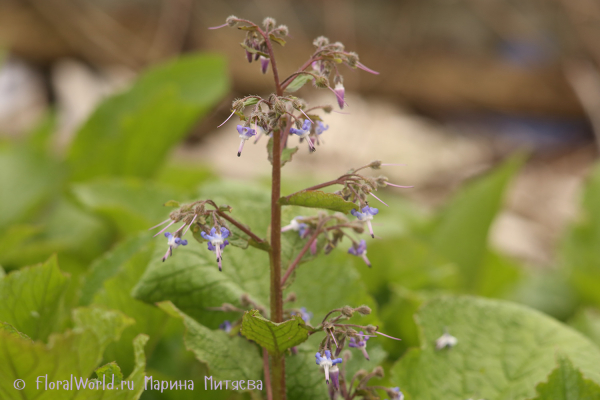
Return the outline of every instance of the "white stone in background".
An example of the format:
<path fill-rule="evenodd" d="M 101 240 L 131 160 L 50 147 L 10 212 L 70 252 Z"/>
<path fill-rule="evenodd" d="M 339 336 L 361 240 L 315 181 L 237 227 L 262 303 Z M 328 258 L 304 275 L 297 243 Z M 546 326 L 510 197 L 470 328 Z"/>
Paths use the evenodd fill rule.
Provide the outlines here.
<path fill-rule="evenodd" d="M 58 130 L 55 144 L 62 150 L 69 144 L 78 128 L 89 116 L 103 99 L 119 90 L 126 88 L 135 76 L 123 68 L 105 68 L 100 71 L 94 70 L 85 64 L 73 59 L 63 59 L 53 65 L 51 76 L 52 85 L 56 96 L 58 116 Z"/>
<path fill-rule="evenodd" d="M 12 56 L 3 62 L 0 62 L 0 134 L 16 135 L 32 128 L 40 117 L 44 112 L 47 106 L 47 98 L 42 75 L 26 63 Z"/>

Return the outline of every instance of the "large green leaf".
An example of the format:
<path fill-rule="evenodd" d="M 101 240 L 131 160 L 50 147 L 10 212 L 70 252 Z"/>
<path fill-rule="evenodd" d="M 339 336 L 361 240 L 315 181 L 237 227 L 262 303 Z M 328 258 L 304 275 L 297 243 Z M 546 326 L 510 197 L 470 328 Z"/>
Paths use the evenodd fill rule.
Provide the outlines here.
<path fill-rule="evenodd" d="M 575 366 L 590 379 L 600 383 L 600 350 L 581 334 L 538 312 L 516 304 L 470 297 L 438 298 L 425 305 L 417 315 L 417 321 L 422 330 L 421 348 L 410 350 L 393 368 L 392 372 L 397 384 L 414 400 L 431 400 L 435 399 L 462 400 L 469 398 L 486 398 L 499 400 L 522 399 L 534 396 L 534 386 L 543 380 L 551 372 L 558 352 L 570 358 Z M 435 351 L 435 342 L 446 330 L 459 341 L 454 348 Z"/>
<path fill-rule="evenodd" d="M 291 93 L 297 91 L 309 81 L 313 79 L 314 79 L 312 75 L 304 74 L 296 76 L 293 81 L 286 87 L 286 91 Z"/>
<path fill-rule="evenodd" d="M 45 340 L 53 330 L 60 310 L 60 303 L 69 279 L 58 269 L 56 257 L 52 257 L 46 263 L 12 272 L 0 281 L 0 320 L 13 325 L 17 330 L 26 334 L 34 340 Z"/>
<path fill-rule="evenodd" d="M 91 309 L 77 309 L 75 329 L 61 334 L 51 334 L 47 345 L 41 342 L 36 342 L 0 331 L 0 394 L 3 400 L 63 400 L 65 392 L 60 390 L 45 390 L 45 377 L 48 384 L 66 380 L 70 382 L 72 375 L 78 383 L 80 379 L 86 381 L 99 363 L 107 341 L 117 339 L 122 331 L 131 321 L 120 312 Z M 23 379 L 26 385 L 23 391 L 14 390 L 13 382 L 18 379 Z M 74 384 L 73 390 L 68 392 L 73 398 L 79 394 Z M 37 377 L 43 377 L 38 390 L 36 383 Z M 138 397 L 124 397 L 124 399 L 133 399 Z M 81 399 L 89 399 L 82 394 Z"/>
<path fill-rule="evenodd" d="M 127 239 L 119 244 L 113 249 L 94 261 L 90 267 L 88 272 L 83 281 L 81 289 L 81 296 L 79 302 L 80 305 L 90 305 L 94 296 L 102 287 L 105 281 L 112 278 L 117 275 L 122 271 L 122 266 L 128 261 L 137 253 L 145 247 L 148 247 L 148 243 L 153 239 L 145 232 L 141 234 Z"/>
<path fill-rule="evenodd" d="M 351 212 L 351 210 L 359 208 L 355 204 L 344 200 L 341 196 L 331 193 L 327 193 L 316 190 L 309 191 L 305 190 L 292 195 L 280 198 L 279 203 L 282 205 L 294 205 L 313 208 L 328 209 L 328 210 L 337 211 L 347 214 Z"/>
<path fill-rule="evenodd" d="M 262 366 L 259 349 L 247 340 L 237 335 L 231 336 L 221 330 L 212 330 L 204 326 L 175 308 L 169 301 L 159 304 L 160 308 L 172 316 L 182 319 L 186 328 L 185 341 L 187 349 L 193 352 L 197 358 L 208 366 L 210 375 L 219 380 L 260 380 L 262 375 Z"/>
<path fill-rule="evenodd" d="M 131 297 L 131 291 L 143 273 L 153 253 L 152 248 L 146 243 L 139 251 L 125 262 L 119 264 L 116 273 L 108 279 L 104 280 L 101 287 L 95 294 L 93 298 L 93 305 L 98 305 L 111 309 L 117 309 L 121 311 L 135 319 L 135 324 L 129 327 L 123 332 L 121 340 L 110 344 L 104 354 L 105 361 L 116 360 L 126 374 L 136 367 L 133 363 L 135 350 L 131 342 L 140 334 L 148 334 L 150 338 L 149 349 L 153 349 L 161 338 L 169 316 L 152 306 L 144 303 Z M 104 265 L 114 270 L 114 265 L 108 264 Z"/>
<path fill-rule="evenodd" d="M 72 192 L 80 203 L 91 210 L 97 212 L 106 217 L 124 233 L 136 233 L 142 230 L 146 231 L 150 227 L 168 218 L 171 208 L 163 207 L 163 204 L 170 200 L 184 195 L 184 193 L 169 187 L 162 186 L 154 183 L 131 178 L 125 179 L 101 179 L 90 182 L 73 185 Z"/>
<path fill-rule="evenodd" d="M 568 358 L 558 356 L 558 366 L 550 375 L 547 382 L 542 383 L 537 386 L 536 390 L 538 394 L 534 400 L 600 400 L 600 387 L 597 383 L 584 378 L 579 370 L 576 369 Z"/>
<path fill-rule="evenodd" d="M 231 246 L 225 248 L 223 258 L 223 272 L 219 272 L 214 254 L 203 245 L 192 242 L 187 246 L 176 249 L 173 256 L 163 263 L 161 259 L 166 249 L 166 240 L 163 246 L 157 246 L 146 271 L 132 292 L 135 298 L 150 303 L 154 303 L 169 300 L 185 313 L 211 328 L 215 328 L 226 319 L 238 318 L 242 315 L 208 310 L 209 307 L 218 307 L 225 303 L 240 305 L 240 296 L 246 292 L 255 301 L 262 305 L 268 304 L 269 272 L 269 263 L 267 253 L 251 248 L 245 251 Z"/>
<path fill-rule="evenodd" d="M 200 117 L 204 115 L 227 93 L 228 83 L 226 67 L 222 58 L 214 55 L 195 55 L 183 57 L 148 70 L 134 85 L 129 91 L 109 98 L 100 105 L 79 131 L 68 154 L 68 161 L 75 179 L 81 180 L 99 176 L 128 176 L 149 177 L 155 174 L 172 146 L 180 140 Z"/>
<path fill-rule="evenodd" d="M 600 242 L 600 163 L 592 171 L 586 183 L 582 201 L 582 212 L 576 223 L 568 231 L 561 246 L 558 256 L 560 262 L 563 266 L 565 276 L 561 278 L 567 280 L 575 290 L 578 297 L 585 302 L 600 306 L 600 292 L 597 288 L 600 277 L 600 254 L 598 250 Z"/>
<path fill-rule="evenodd" d="M 589 338 L 600 347 L 600 312 L 596 309 L 586 308 L 579 311 L 569 322 L 570 326 L 576 329 L 585 335 Z"/>
<path fill-rule="evenodd" d="M 365 304 L 373 310 L 377 309 L 375 302 L 368 293 L 350 259 L 352 256 L 335 250 L 329 256 L 321 256 L 312 261 L 302 264 L 296 269 L 295 276 L 289 279 L 294 283 L 287 289 L 285 293 L 294 292 L 297 298 L 295 308 L 306 307 L 308 311 L 314 314 L 314 320 L 309 321 L 312 326 L 317 326 L 328 311 L 348 305 L 354 308 Z M 365 316 L 355 315 L 352 319 L 352 323 L 358 323 L 362 325 L 374 324 L 379 325 L 381 320 L 374 314 Z"/>
<path fill-rule="evenodd" d="M 54 193 L 59 192 L 61 181 L 61 173 L 57 164 L 46 157 L 23 147 L 11 146 L 1 146 L 0 151 L 0 199 L 0 229 L 12 223 L 23 221 L 29 217 Z"/>
<path fill-rule="evenodd" d="M 307 328 L 305 323 L 299 315 L 295 315 L 289 320 L 279 323 L 275 323 L 262 317 L 257 310 L 254 310 L 245 312 L 243 319 L 240 333 L 247 338 L 255 342 L 262 347 L 267 349 L 270 354 L 279 355 L 289 348 L 296 346 L 307 340 L 311 330 Z"/>
<path fill-rule="evenodd" d="M 510 159 L 487 175 L 474 181 L 461 190 L 447 206 L 441 217 L 441 221 L 432 238 L 433 246 L 436 253 L 457 264 L 462 274 L 463 283 L 466 288 L 473 291 L 480 279 L 479 267 L 484 257 L 487 246 L 488 231 L 496 215 L 500 210 L 506 187 L 523 162 L 523 157 L 518 156 Z"/>

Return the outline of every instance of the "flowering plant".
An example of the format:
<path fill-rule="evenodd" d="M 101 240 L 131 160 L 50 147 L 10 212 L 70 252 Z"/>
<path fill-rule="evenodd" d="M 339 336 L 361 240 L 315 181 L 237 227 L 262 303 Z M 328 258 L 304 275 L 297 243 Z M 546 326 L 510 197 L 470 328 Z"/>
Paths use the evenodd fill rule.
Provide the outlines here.
<path fill-rule="evenodd" d="M 310 107 L 304 100 L 291 94 L 310 81 L 317 88 L 330 89 L 341 109 L 346 105 L 341 65 L 378 74 L 360 63 L 357 53 L 345 50 L 343 43 L 333 43 L 321 36 L 314 40 L 315 51 L 299 69 L 286 78 L 280 79 L 274 49 L 275 44 L 283 46 L 289 30 L 285 25 L 276 26 L 275 19 L 266 18 L 261 25 L 231 15 L 224 25 L 213 28 L 236 27 L 247 33 L 241 45 L 249 62 L 260 61 L 261 73 L 266 73 L 270 64 L 274 80 L 274 93 L 264 97 L 253 95 L 234 100 L 228 120 L 235 115 L 240 119 L 237 129 L 241 142 L 236 156 L 241 156 L 245 142 L 260 133 L 270 137 L 267 145 L 272 166 L 270 227 L 270 237 L 261 237 L 227 206 L 219 206 L 210 198 L 179 206 L 168 219 L 153 228 L 167 224 L 156 236 L 162 233 L 175 223 L 183 223 L 173 234 L 166 232 L 168 249 L 163 262 L 181 245 L 188 244 L 183 237 L 190 229 L 197 239 L 207 242 L 208 250 L 215 253 L 219 271 L 228 266 L 221 266 L 226 246 L 255 247 L 268 253 L 270 261 L 270 309 L 257 310 L 257 304 L 246 297 L 245 304 L 255 310 L 247 310 L 224 304 L 216 310 L 244 312 L 235 322 L 225 321 L 219 326 L 227 332 L 238 326 L 240 333 L 263 348 L 265 378 L 272 399 L 286 399 L 285 359 L 287 353 L 313 335 L 324 334 L 316 354 L 316 363 L 322 370 L 331 397 L 353 398 L 357 395 L 365 397 L 375 394 L 375 388 L 367 386 L 369 379 L 382 373 L 379 367 L 371 374 L 356 373 L 352 380 L 357 380 L 357 385 L 347 384 L 344 365 L 350 355 L 339 356 L 346 345 L 360 349 L 368 360 L 365 341 L 378 335 L 400 340 L 379 332 L 378 326 L 343 323 L 355 314 L 368 315 L 372 310 L 365 305 L 345 306 L 333 309 L 325 315 L 320 324 L 312 326 L 308 323 L 312 315 L 305 307 L 294 310 L 284 308 L 284 303 L 294 301 L 293 296 L 284 301 L 283 290 L 289 286 L 296 271 L 308 251 L 314 256 L 321 250 L 327 255 L 347 237 L 351 243 L 348 253 L 361 257 L 371 267 L 366 255 L 366 240 L 357 238 L 367 225 L 371 238 L 376 238 L 371 222 L 380 211 L 369 204 L 368 195 L 387 205 L 372 192 L 384 186 L 409 187 L 390 184 L 385 176 L 371 177 L 362 172 L 367 169 L 378 170 L 388 165 L 378 161 L 353 169 L 336 179 L 313 186 L 287 196 L 281 197 L 281 169 L 298 149 L 292 145 L 294 135 L 302 142 L 306 141 L 310 153 L 315 152 L 321 136 L 329 127 L 323 121 L 334 108 L 329 105 Z M 282 234 L 295 235 L 295 231 L 302 245 L 287 266 L 282 264 Z M 282 208 L 286 204 L 327 210 L 313 215 L 295 216 L 283 227 Z M 294 340 L 260 337 L 256 324 L 275 332 L 291 321 L 294 327 L 288 333 Z M 324 193 L 318 189 L 341 184 L 342 189 L 332 193 Z M 349 213 L 357 219 L 347 218 Z"/>

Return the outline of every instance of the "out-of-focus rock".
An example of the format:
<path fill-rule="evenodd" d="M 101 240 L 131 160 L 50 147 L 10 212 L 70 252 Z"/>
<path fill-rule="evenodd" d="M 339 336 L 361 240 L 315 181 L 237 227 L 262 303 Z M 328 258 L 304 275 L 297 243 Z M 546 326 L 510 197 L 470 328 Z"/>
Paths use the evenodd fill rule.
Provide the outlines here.
<path fill-rule="evenodd" d="M 40 72 L 25 62 L 15 57 L 11 57 L 3 63 L 0 63 L 0 133 L 14 135 L 32 128 L 41 115 L 45 112 L 48 105 L 46 91 L 43 78 Z"/>

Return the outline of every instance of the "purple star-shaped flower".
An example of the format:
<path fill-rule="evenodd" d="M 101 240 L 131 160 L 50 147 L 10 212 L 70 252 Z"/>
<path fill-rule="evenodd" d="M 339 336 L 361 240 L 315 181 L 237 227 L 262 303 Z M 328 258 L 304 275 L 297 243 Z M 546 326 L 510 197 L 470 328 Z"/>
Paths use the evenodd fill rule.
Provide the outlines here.
<path fill-rule="evenodd" d="M 358 333 L 362 336 L 357 339 L 355 337 L 351 337 L 349 341 L 349 347 L 360 349 L 363 354 L 367 360 L 370 360 L 369 356 L 366 350 L 367 342 L 370 338 L 368 336 L 364 336 L 362 331 Z"/>
<path fill-rule="evenodd" d="M 306 307 L 301 307 L 300 310 L 300 312 L 293 312 L 290 314 L 295 315 L 299 314 L 305 323 L 310 323 L 309 322 L 313 315 L 313 313 L 307 311 Z"/>
<path fill-rule="evenodd" d="M 173 255 L 173 250 L 181 245 L 185 246 L 188 243 L 187 240 L 182 240 L 180 237 L 176 237 L 169 232 L 165 232 L 165 237 L 167 237 L 168 241 L 168 245 L 169 247 L 165 255 L 164 257 L 163 255 L 162 261 L 164 262 L 168 257 Z"/>
<path fill-rule="evenodd" d="M 256 135 L 256 130 L 249 127 L 245 127 L 241 125 L 237 125 L 237 130 L 239 134 L 239 136 L 241 140 L 237 155 L 240 157 L 242 152 L 245 141 Z"/>
<path fill-rule="evenodd" d="M 371 220 L 372 220 L 374 215 L 378 214 L 378 212 L 379 212 L 377 208 L 373 208 L 367 205 L 368 206 L 366 206 L 362 208 L 362 212 L 359 212 L 353 209 L 351 212 L 352 215 L 356 217 L 361 221 L 366 221 L 372 238 L 374 238 L 374 235 L 372 227 Z"/>
<path fill-rule="evenodd" d="M 295 134 L 301 138 L 302 139 L 306 139 L 308 143 L 310 151 L 314 152 L 316 150 L 314 144 L 310 138 L 309 136 L 311 132 L 311 130 L 312 124 L 310 120 L 306 119 L 305 119 L 301 128 L 302 129 L 290 128 L 290 133 Z"/>
<path fill-rule="evenodd" d="M 320 352 L 316 352 L 316 364 L 323 368 L 325 373 L 326 383 L 329 384 L 330 371 L 335 365 L 340 363 L 343 361 L 342 358 L 338 358 L 334 359 L 331 358 L 331 353 L 328 349 L 324 351 L 325 356 L 322 356 Z"/>
<path fill-rule="evenodd" d="M 219 271 L 222 271 L 222 266 L 221 262 L 222 258 L 222 251 L 226 245 L 230 244 L 226 239 L 230 233 L 228 229 L 223 227 L 220 228 L 219 234 L 214 226 L 210 231 L 210 235 L 203 231 L 202 230 L 201 235 L 204 239 L 209 241 L 208 246 L 208 250 L 215 252 L 219 268 Z"/>
<path fill-rule="evenodd" d="M 370 268 L 371 264 L 366 255 L 367 253 L 367 249 L 366 251 L 367 246 L 365 240 L 361 240 L 357 245 L 357 243 L 353 243 L 352 247 L 349 248 L 348 253 L 357 256 L 361 257 Z"/>

